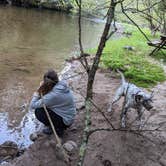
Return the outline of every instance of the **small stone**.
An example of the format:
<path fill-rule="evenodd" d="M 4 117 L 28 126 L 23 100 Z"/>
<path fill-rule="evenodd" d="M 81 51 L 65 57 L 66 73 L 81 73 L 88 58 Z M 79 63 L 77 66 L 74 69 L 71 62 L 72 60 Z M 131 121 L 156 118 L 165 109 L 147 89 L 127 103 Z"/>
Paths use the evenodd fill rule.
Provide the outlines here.
<path fill-rule="evenodd" d="M 74 132 L 77 131 L 77 127 L 75 126 L 71 126 L 70 129 L 70 131 Z"/>
<path fill-rule="evenodd" d="M 135 50 L 135 48 L 131 46 L 124 46 L 123 48 L 127 50 L 131 51 Z"/>
<path fill-rule="evenodd" d="M 77 144 L 73 141 L 67 141 L 67 142 L 63 144 L 63 148 L 68 152 L 72 152 L 73 150 L 77 148 Z"/>
<path fill-rule="evenodd" d="M 4 161 L 10 158 L 12 158 L 16 156 L 18 152 L 18 149 L 19 151 L 17 144 L 15 142 L 9 141 L 8 141 L 4 142 L 4 143 L 0 145 L 0 160 L 3 160 Z"/>
<path fill-rule="evenodd" d="M 30 140 L 34 142 L 35 141 L 37 140 L 38 136 L 38 134 L 36 133 L 32 133 L 30 136 Z"/>
<path fill-rule="evenodd" d="M 76 142 L 72 141 L 68 141 L 68 143 L 69 143 L 75 148 L 77 148 L 77 146 Z"/>
<path fill-rule="evenodd" d="M 51 142 L 47 141 L 44 143 L 44 147 L 49 148 L 50 147 L 50 143 Z"/>

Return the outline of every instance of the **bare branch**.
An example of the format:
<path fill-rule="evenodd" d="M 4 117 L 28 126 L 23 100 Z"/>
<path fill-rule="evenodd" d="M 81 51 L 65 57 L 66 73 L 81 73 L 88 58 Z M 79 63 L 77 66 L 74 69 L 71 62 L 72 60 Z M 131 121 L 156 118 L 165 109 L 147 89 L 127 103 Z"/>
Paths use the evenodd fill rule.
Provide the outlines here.
<path fill-rule="evenodd" d="M 147 13 L 146 13 L 143 11 L 133 8 L 127 8 L 123 10 L 126 11 L 124 12 L 129 11 L 133 13 L 140 13 L 144 15 L 145 15 L 147 16 L 142 16 L 147 19 L 147 18 L 151 18 L 152 19 L 160 24 L 161 24 L 160 20 L 159 22 L 158 19 L 155 18 L 151 15 Z"/>
<path fill-rule="evenodd" d="M 123 3 L 121 3 L 121 7 L 122 11 L 129 20 L 134 24 L 143 35 L 150 43 L 150 40 L 146 35 L 135 21 L 133 21 L 125 11 L 124 6 L 123 8 Z"/>
<path fill-rule="evenodd" d="M 103 111 L 96 105 L 92 99 L 89 99 L 89 100 L 93 105 L 101 114 L 105 119 L 107 122 L 112 128 L 113 129 L 115 129 L 114 125 L 111 123 L 105 115 Z"/>
<path fill-rule="evenodd" d="M 85 56 L 84 57 L 84 52 L 82 42 L 82 33 L 81 20 L 82 14 L 81 16 L 82 6 L 82 0 L 75 0 L 79 8 L 79 16 L 78 20 L 79 30 L 79 43 L 81 55 L 82 58 L 80 58 L 80 61 L 82 65 L 85 69 L 87 72 L 88 74 L 90 69 L 90 68 L 87 60 Z"/>
<path fill-rule="evenodd" d="M 114 129 L 115 129 L 114 125 L 111 123 L 104 113 L 97 105 L 92 99 L 89 99 L 89 100 L 93 106 L 97 109 L 97 112 L 98 110 L 105 119 L 110 126 Z M 78 89 L 80 95 L 85 99 L 87 98 L 82 94 L 80 90 L 79 91 Z M 78 93 L 78 92 L 74 91 L 77 93 Z"/>
<path fill-rule="evenodd" d="M 102 8 L 105 9 L 110 7 L 105 5 L 107 5 L 111 2 L 110 1 L 106 1 L 108 2 L 105 2 L 99 5 L 103 7 L 96 6 L 93 10 L 101 10 Z"/>
<path fill-rule="evenodd" d="M 115 19 L 114 20 L 114 24 L 113 22 L 114 30 L 110 32 L 110 33 L 107 37 L 107 41 L 117 30 Z"/>

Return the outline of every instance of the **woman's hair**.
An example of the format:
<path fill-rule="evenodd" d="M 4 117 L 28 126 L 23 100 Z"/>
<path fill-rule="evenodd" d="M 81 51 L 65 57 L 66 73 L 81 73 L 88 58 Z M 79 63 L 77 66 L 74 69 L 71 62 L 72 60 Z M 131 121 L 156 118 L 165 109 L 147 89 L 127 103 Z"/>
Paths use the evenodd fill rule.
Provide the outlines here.
<path fill-rule="evenodd" d="M 43 79 L 43 84 L 39 87 L 38 92 L 40 95 L 44 95 L 51 91 L 54 86 L 59 82 L 58 76 L 56 72 L 53 70 L 51 69 L 49 70 L 44 74 Z"/>

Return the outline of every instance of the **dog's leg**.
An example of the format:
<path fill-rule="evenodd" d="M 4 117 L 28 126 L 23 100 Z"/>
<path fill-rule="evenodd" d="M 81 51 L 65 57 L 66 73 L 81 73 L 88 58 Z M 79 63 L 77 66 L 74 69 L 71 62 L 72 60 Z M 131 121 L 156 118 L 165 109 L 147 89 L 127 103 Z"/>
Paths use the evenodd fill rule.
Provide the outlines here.
<path fill-rule="evenodd" d="M 140 123 L 139 126 L 139 130 L 141 130 L 143 126 L 143 123 L 142 116 L 144 109 L 143 111 L 143 107 L 141 107 L 137 109 L 138 116 L 139 122 Z"/>
<path fill-rule="evenodd" d="M 113 104 L 117 102 L 121 97 L 123 93 L 123 88 L 121 87 L 119 87 L 115 94 L 115 96 L 111 104 L 110 105 L 110 106 L 108 110 L 109 113 L 110 111 L 111 113 L 112 109 Z"/>
<path fill-rule="evenodd" d="M 122 111 L 121 118 L 121 127 L 124 128 L 126 127 L 126 115 L 129 108 L 127 105 L 128 104 L 126 104 L 123 109 Z"/>

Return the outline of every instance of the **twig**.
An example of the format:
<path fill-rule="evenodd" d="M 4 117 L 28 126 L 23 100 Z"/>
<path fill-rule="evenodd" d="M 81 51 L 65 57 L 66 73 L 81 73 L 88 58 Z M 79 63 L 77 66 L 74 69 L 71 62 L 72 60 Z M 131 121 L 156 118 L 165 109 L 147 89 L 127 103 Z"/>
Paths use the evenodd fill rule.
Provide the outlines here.
<path fill-rule="evenodd" d="M 98 110 L 105 119 L 110 126 L 114 129 L 115 129 L 114 125 L 111 123 L 104 113 L 97 105 L 92 99 L 89 99 L 89 100 L 94 107 Z M 78 90 L 80 95 L 85 99 L 86 99 L 85 96 L 81 93 L 82 92 Z M 77 92 L 76 91 L 76 93 L 77 93 Z"/>
<path fill-rule="evenodd" d="M 87 60 L 85 56 L 84 57 L 84 52 L 82 42 L 82 33 L 81 20 L 82 14 L 81 16 L 82 6 L 82 0 L 75 0 L 79 8 L 79 16 L 78 20 L 79 32 L 79 44 L 81 56 L 82 56 L 84 61 L 83 63 L 82 58 L 80 58 L 80 61 L 82 65 L 85 69 L 87 72 L 88 74 L 89 70 L 89 65 Z"/>
<path fill-rule="evenodd" d="M 125 16 L 134 24 L 143 35 L 150 43 L 150 40 L 142 30 L 135 21 L 133 21 L 125 11 L 124 6 L 123 8 L 123 3 L 121 3 L 122 14 L 123 12 Z"/>
<path fill-rule="evenodd" d="M 113 128 L 111 129 L 115 129 L 114 125 L 110 122 L 102 110 L 96 105 L 92 99 L 90 99 L 90 101 L 93 105 L 101 114 L 105 119 L 110 126 Z"/>
<path fill-rule="evenodd" d="M 146 18 L 147 19 L 147 17 L 152 19 L 158 23 L 161 24 L 161 22 L 157 19 L 151 16 L 153 16 L 147 13 L 145 13 L 145 12 L 134 8 L 126 8 L 126 9 L 124 9 L 125 12 L 127 12 L 127 11 L 131 11 L 132 13 L 140 13 L 147 16 L 147 17 L 144 16 L 144 18 Z M 142 17 L 143 17 L 143 16 Z"/>
<path fill-rule="evenodd" d="M 113 22 L 114 30 L 110 32 L 110 33 L 107 37 L 107 41 L 117 30 L 116 23 L 115 22 L 115 18 Z"/>

